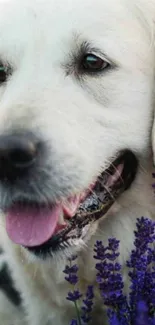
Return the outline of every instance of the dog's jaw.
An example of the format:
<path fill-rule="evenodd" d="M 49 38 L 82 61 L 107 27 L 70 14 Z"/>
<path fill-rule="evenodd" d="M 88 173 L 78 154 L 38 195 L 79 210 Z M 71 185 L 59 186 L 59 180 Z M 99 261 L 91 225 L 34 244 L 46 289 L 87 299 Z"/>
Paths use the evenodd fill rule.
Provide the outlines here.
<path fill-rule="evenodd" d="M 6 216 L 6 227 L 8 235 L 13 242 L 23 246 L 28 249 L 31 253 L 35 253 L 39 257 L 43 259 L 48 257 L 52 257 L 60 251 L 64 251 L 68 248 L 75 247 L 79 250 L 82 244 L 85 245 L 93 231 L 90 229 L 94 229 L 94 225 L 99 219 L 103 219 L 107 212 L 121 194 L 130 187 L 136 176 L 138 163 L 136 156 L 130 150 L 125 150 L 117 154 L 117 158 L 111 162 L 110 166 L 100 174 L 94 183 L 86 190 L 76 197 L 74 196 L 64 203 L 58 203 L 54 205 L 50 203 L 46 206 L 38 201 L 34 202 L 26 201 L 21 196 L 20 201 L 14 201 L 11 206 L 8 205 L 5 210 Z"/>

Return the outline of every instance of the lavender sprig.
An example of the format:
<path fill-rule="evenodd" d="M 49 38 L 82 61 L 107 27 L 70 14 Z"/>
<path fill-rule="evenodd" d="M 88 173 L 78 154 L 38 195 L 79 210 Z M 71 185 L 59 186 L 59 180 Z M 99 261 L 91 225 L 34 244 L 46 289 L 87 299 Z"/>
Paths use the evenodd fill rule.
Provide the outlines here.
<path fill-rule="evenodd" d="M 65 270 L 63 272 L 68 276 L 65 276 L 65 280 L 69 282 L 72 285 L 76 285 L 78 281 L 78 275 L 77 277 L 78 268 L 76 264 L 72 265 L 72 262 L 77 259 L 77 258 L 76 254 L 75 256 L 72 256 L 69 260 L 68 258 L 69 262 L 70 265 L 66 265 Z"/>
<path fill-rule="evenodd" d="M 77 320 L 73 319 L 70 324 L 71 325 L 82 325 L 79 310 L 78 302 L 82 295 L 79 290 L 75 288 L 76 283 L 77 285 L 78 279 L 77 273 L 78 271 L 78 267 L 76 264 L 72 265 L 72 263 L 75 259 L 76 261 L 77 256 L 72 256 L 69 260 L 69 264 L 71 265 L 66 265 L 65 269 L 63 272 L 68 275 L 66 276 L 65 277 L 66 281 L 67 281 L 73 286 L 73 290 L 68 292 L 66 299 L 74 303 L 77 315 Z"/>
<path fill-rule="evenodd" d="M 109 309 L 108 308 L 107 312 L 109 323 L 109 325 L 120 325 L 120 323 L 117 317 L 116 311 L 115 313 L 113 310 Z"/>
<path fill-rule="evenodd" d="M 134 318 L 137 311 L 137 302 L 144 301 L 146 305 L 146 309 L 148 305 L 149 307 L 148 311 L 150 314 L 152 309 L 155 302 L 155 272 L 153 264 L 155 261 L 155 251 L 152 245 L 155 241 L 155 223 L 147 218 L 142 217 L 141 219 L 137 219 L 137 229 L 134 233 L 135 235 L 135 239 L 134 243 L 135 249 L 131 253 L 129 261 L 127 261 L 127 265 L 130 270 L 129 272 L 130 282 L 131 283 L 130 288 L 130 294 L 129 296 L 130 306 L 132 314 L 132 318 Z"/>
<path fill-rule="evenodd" d="M 82 313 L 81 318 L 84 324 L 88 324 L 91 319 L 91 315 L 93 304 L 94 292 L 92 284 L 91 286 L 88 286 L 86 294 L 86 298 L 83 301 L 83 306 L 81 307 Z"/>
<path fill-rule="evenodd" d="M 119 241 L 114 238 L 110 238 L 109 242 L 107 247 L 104 247 L 101 241 L 97 241 L 95 245 L 95 249 L 94 250 L 96 254 L 94 258 L 100 261 L 96 265 L 97 273 L 96 280 L 99 285 L 99 289 L 104 302 L 104 305 L 110 307 L 108 310 L 108 317 L 111 325 L 115 318 L 115 323 L 121 321 L 121 324 L 129 324 L 130 320 L 129 308 L 128 305 L 127 300 L 123 292 L 124 285 L 121 273 L 120 274 L 121 269 L 121 265 L 116 261 L 119 256 L 119 251 L 118 253 L 119 245 Z"/>
<path fill-rule="evenodd" d="M 108 246 L 105 247 L 101 241 L 97 241 L 94 248 L 95 254 L 94 258 L 97 260 L 96 267 L 97 272 L 96 279 L 104 305 L 107 307 L 107 313 L 109 321 L 109 325 L 155 325 L 155 222 L 143 217 L 137 220 L 135 235 L 134 248 L 127 263 L 129 270 L 130 285 L 129 302 L 123 291 L 124 285 L 121 270 L 121 266 L 118 261 L 119 253 L 119 241 L 114 238 L 109 239 Z M 70 266 L 66 266 L 64 272 L 66 275 L 65 279 L 72 285 L 74 286 L 74 290 L 69 292 L 67 298 L 75 304 L 77 311 L 77 320 L 73 319 L 69 325 L 82 325 L 87 324 L 91 319 L 91 314 L 93 307 L 93 299 L 94 297 L 93 286 L 88 286 L 85 298 L 83 300 L 83 305 L 80 313 L 76 303 L 83 296 L 75 286 L 78 281 L 77 273 L 78 269 L 77 265 L 72 265 L 70 260 Z"/>
<path fill-rule="evenodd" d="M 147 305 L 145 301 L 141 301 L 141 299 L 137 304 L 136 310 L 136 314 L 135 318 L 134 325 L 149 325 L 149 322 L 148 309 Z"/>
<path fill-rule="evenodd" d="M 70 325 L 78 325 L 78 323 L 76 319 L 72 319 Z"/>
<path fill-rule="evenodd" d="M 85 299 L 83 299 L 83 305 L 81 308 L 81 312 L 80 312 L 78 304 L 78 302 L 82 296 L 82 295 L 79 290 L 75 288 L 75 285 L 78 283 L 78 277 L 77 273 L 78 271 L 78 267 L 76 264 L 72 265 L 72 262 L 78 257 L 74 256 L 68 260 L 70 265 L 66 265 L 65 269 L 63 272 L 68 276 L 65 276 L 66 281 L 67 281 L 72 285 L 74 286 L 74 291 L 69 291 L 67 296 L 66 299 L 74 303 L 76 311 L 77 316 L 77 320 L 73 318 L 70 324 L 71 325 L 81 325 L 88 324 L 91 319 L 91 310 L 92 312 L 94 294 L 93 290 L 93 286 L 88 286 L 86 294 Z"/>

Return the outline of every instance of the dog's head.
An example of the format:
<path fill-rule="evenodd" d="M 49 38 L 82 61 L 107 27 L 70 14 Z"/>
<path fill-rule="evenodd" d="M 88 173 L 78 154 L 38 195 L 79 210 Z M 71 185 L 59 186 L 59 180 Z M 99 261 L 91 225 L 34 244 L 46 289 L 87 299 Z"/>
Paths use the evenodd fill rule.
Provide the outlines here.
<path fill-rule="evenodd" d="M 0 206 L 4 213 L 7 232 L 12 241 L 27 248 L 31 251 L 44 256 L 69 247 L 78 248 L 88 240 L 97 227 L 98 221 L 107 211 L 117 197 L 130 186 L 134 179 L 137 171 L 138 160 L 148 155 L 152 110 L 154 68 L 153 32 L 153 11 L 155 7 L 154 1 L 114 0 L 68 0 L 64 1 L 8 0 L 0 0 Z"/>

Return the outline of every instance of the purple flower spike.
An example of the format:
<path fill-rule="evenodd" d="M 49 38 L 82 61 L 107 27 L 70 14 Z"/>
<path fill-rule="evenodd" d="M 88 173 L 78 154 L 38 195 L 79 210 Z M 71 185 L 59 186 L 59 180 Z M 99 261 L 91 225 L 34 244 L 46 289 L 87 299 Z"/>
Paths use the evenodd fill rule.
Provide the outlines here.
<path fill-rule="evenodd" d="M 68 296 L 65 298 L 70 301 L 75 302 L 81 298 L 82 296 L 82 294 L 78 291 L 80 290 L 75 290 L 72 292 L 68 292 Z"/>
<path fill-rule="evenodd" d="M 78 325 L 78 324 L 77 320 L 73 319 L 72 320 L 70 324 L 71 325 Z"/>
<path fill-rule="evenodd" d="M 78 278 L 77 273 L 78 269 L 77 265 L 69 266 L 67 265 L 64 271 L 63 272 L 69 276 L 66 276 L 65 278 L 70 284 L 74 285 L 78 282 Z"/>
<path fill-rule="evenodd" d="M 117 313 L 110 313 L 110 309 L 108 312 L 108 318 L 110 314 L 109 320 L 111 324 L 115 324 L 125 325 L 129 324 L 129 309 L 126 298 L 123 293 L 123 288 L 124 286 L 122 276 L 120 272 L 121 270 L 121 265 L 116 261 L 119 255 L 118 251 L 119 247 L 119 241 L 112 237 L 109 241 L 109 245 L 106 247 L 103 246 L 102 242 L 96 242 L 95 249 L 95 259 L 99 260 L 100 262 L 96 264 L 97 273 L 96 277 L 96 281 L 97 281 L 99 285 L 99 289 L 105 305 L 111 308 L 111 309 Z"/>
<path fill-rule="evenodd" d="M 145 302 L 143 301 L 139 301 L 137 305 L 136 311 L 136 315 L 134 325 L 149 325 L 148 307 L 147 306 Z"/>
<path fill-rule="evenodd" d="M 121 266 L 118 260 L 119 254 L 119 241 L 114 238 L 110 238 L 108 242 L 108 246 L 103 245 L 102 241 L 97 241 L 94 248 L 96 263 L 96 269 L 97 271 L 96 278 L 104 306 L 107 307 L 108 325 L 155 325 L 155 222 L 143 217 L 137 220 L 135 235 L 134 247 L 127 262 L 127 267 L 129 268 L 130 288 L 129 297 L 126 297 L 123 292 L 124 286 L 121 270 Z M 82 296 L 79 290 L 74 287 L 78 281 L 78 275 L 77 277 L 78 268 L 76 264 L 72 266 L 72 261 L 76 259 L 74 257 L 70 259 L 69 258 L 70 266 L 66 266 L 64 272 L 66 276 L 65 279 L 74 286 L 73 291 L 68 293 L 67 299 L 74 303 L 77 314 L 77 320 L 73 319 L 69 325 L 85 325 L 89 323 L 89 320 L 91 325 L 91 314 L 93 307 L 93 299 L 94 297 L 93 286 L 88 286 L 81 310 L 79 308 L 79 300 Z M 155 179 L 155 172 L 153 176 Z"/>
<path fill-rule="evenodd" d="M 77 284 L 78 280 L 77 271 L 78 273 L 78 266 L 76 264 L 72 265 L 72 262 L 76 260 L 77 258 L 77 256 L 71 256 L 73 257 L 69 258 L 69 261 L 70 265 L 66 265 L 65 270 L 63 271 L 67 276 L 66 275 L 65 280 L 69 282 L 70 284 L 75 285 Z"/>
<path fill-rule="evenodd" d="M 155 250 L 152 245 L 155 240 L 155 223 L 147 218 L 142 217 L 142 218 L 137 220 L 137 229 L 135 232 L 135 239 L 134 243 L 135 249 L 131 253 L 130 260 L 126 263 L 130 270 L 129 275 L 131 281 L 130 292 L 130 305 L 132 312 L 132 317 L 135 317 L 137 305 L 138 300 L 144 300 L 147 305 L 151 307 L 155 305 L 155 272 L 154 268 L 155 256 Z"/>
<path fill-rule="evenodd" d="M 107 313 L 109 321 L 109 325 L 121 325 L 121 324 L 118 319 L 116 313 L 117 312 L 115 312 L 110 309 L 107 311 Z"/>
<path fill-rule="evenodd" d="M 91 315 L 93 304 L 94 293 L 93 290 L 93 286 L 88 286 L 86 294 L 86 297 L 83 301 L 83 306 L 81 308 L 82 312 L 83 312 L 81 316 L 81 318 L 84 324 L 88 324 L 88 323 L 91 319 Z"/>

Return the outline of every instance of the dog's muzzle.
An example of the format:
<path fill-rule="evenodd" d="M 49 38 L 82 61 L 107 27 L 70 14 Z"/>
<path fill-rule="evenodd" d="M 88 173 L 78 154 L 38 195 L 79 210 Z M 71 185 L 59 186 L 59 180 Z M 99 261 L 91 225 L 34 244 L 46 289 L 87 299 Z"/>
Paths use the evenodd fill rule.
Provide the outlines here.
<path fill-rule="evenodd" d="M 90 186 L 81 193 L 68 198 L 64 201 L 60 201 L 56 203 L 50 201 L 46 204 L 37 200 L 27 200 L 21 196 L 20 199 L 14 200 L 3 209 L 6 216 L 6 226 L 7 232 L 11 240 L 15 243 L 21 245 L 38 255 L 44 256 L 60 249 L 73 245 L 74 241 L 80 239 L 84 239 L 90 225 L 104 216 L 111 206 L 120 195 L 122 193 L 129 188 L 136 175 L 138 163 L 136 156 L 129 150 L 124 150 L 117 155 L 117 159 L 111 162 L 109 168 L 103 171 Z M 43 155 L 44 146 L 40 143 L 32 133 L 17 134 L 8 135 L 0 137 L 0 184 L 11 189 L 16 192 L 17 184 L 24 179 L 29 182 L 31 175 L 34 173 L 38 163 Z M 30 190 L 29 198 L 32 194 Z"/>

